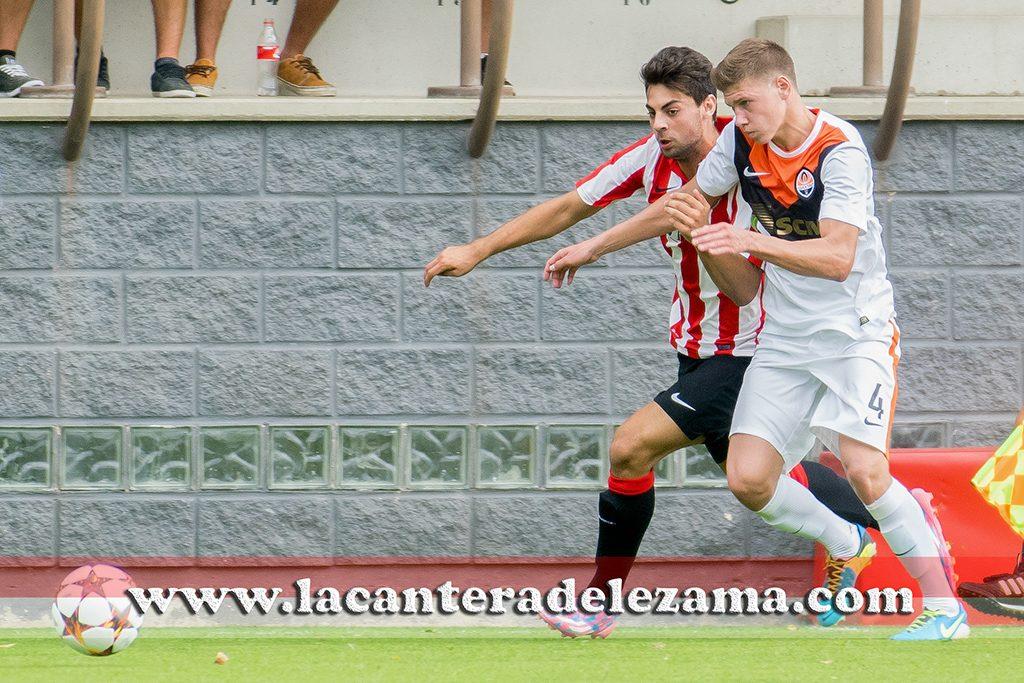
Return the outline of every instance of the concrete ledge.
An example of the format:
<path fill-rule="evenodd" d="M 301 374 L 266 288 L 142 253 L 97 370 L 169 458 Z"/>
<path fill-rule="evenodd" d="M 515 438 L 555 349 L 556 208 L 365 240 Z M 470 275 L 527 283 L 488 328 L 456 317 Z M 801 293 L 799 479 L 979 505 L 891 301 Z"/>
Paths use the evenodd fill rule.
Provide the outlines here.
<path fill-rule="evenodd" d="M 124 121 L 456 121 L 473 119 L 477 105 L 476 100 L 421 98 L 221 98 L 174 100 L 145 97 L 96 99 L 93 111 L 93 122 Z M 641 98 L 536 98 L 518 97 L 506 99 L 501 106 L 499 119 L 506 121 L 646 121 Z M 1024 97 L 922 97 L 910 97 L 905 115 L 907 120 L 1024 120 Z M 0 121 L 62 121 L 68 117 L 71 100 L 11 99 L 0 101 Z M 805 98 L 809 105 L 823 108 L 838 116 L 854 120 L 879 119 L 884 106 L 883 98 L 814 98 Z"/>

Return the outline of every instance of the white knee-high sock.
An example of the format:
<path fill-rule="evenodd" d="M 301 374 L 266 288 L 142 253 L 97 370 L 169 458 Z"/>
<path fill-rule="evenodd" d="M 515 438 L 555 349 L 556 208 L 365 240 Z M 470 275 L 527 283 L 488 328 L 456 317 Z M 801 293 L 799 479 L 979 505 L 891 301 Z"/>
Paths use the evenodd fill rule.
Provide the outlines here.
<path fill-rule="evenodd" d="M 866 505 L 867 509 L 878 522 L 880 530 L 893 552 L 897 555 L 908 572 L 920 585 L 923 597 L 922 602 L 925 609 L 939 610 L 953 615 L 960 609 L 938 558 L 937 541 L 928 526 L 921 508 L 907 489 L 899 482 L 894 479 L 890 487 L 873 503 Z"/>
<path fill-rule="evenodd" d="M 859 535 L 854 525 L 840 518 L 825 506 L 808 490 L 788 476 L 783 476 L 778 481 L 774 494 L 766 506 L 756 513 L 770 525 L 778 529 L 822 543 L 832 556 L 842 558 L 850 558 L 858 551 Z"/>

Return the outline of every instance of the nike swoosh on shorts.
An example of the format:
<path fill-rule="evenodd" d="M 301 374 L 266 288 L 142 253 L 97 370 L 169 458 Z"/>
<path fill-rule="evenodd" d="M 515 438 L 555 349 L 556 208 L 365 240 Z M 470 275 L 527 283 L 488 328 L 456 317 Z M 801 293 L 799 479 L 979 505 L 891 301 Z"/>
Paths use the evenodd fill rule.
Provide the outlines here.
<path fill-rule="evenodd" d="M 677 392 L 671 395 L 670 397 L 672 401 L 684 407 L 696 412 L 696 408 L 683 401 L 679 397 L 679 393 Z"/>

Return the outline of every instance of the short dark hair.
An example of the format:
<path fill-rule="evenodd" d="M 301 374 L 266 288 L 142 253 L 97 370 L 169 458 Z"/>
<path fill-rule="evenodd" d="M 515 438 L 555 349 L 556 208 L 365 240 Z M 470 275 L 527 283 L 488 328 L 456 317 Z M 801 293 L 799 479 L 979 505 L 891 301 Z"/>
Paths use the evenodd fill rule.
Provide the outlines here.
<path fill-rule="evenodd" d="M 724 93 L 748 78 L 775 77 L 785 75 L 795 86 L 796 82 L 795 69 L 792 59 L 786 50 L 780 45 L 770 40 L 750 38 L 742 41 L 730 51 L 722 61 L 713 69 L 712 76 L 715 85 Z"/>
<path fill-rule="evenodd" d="M 715 95 L 715 88 L 711 79 L 712 64 L 709 59 L 699 52 L 687 47 L 670 46 L 662 49 L 657 53 L 641 68 L 640 75 L 646 89 L 653 85 L 663 85 L 686 94 L 699 105 L 710 95 Z"/>

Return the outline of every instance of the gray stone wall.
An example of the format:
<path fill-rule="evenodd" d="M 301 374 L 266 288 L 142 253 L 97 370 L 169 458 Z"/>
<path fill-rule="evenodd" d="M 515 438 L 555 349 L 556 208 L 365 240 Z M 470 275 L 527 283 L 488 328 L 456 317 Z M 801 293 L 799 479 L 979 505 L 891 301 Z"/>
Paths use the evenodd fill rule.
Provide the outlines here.
<path fill-rule="evenodd" d="M 8 122 L 0 126 L 0 358 L 0 517 L 22 521 L 0 530 L 0 553 L 6 556 L 84 555 L 589 554 L 593 550 L 595 490 L 601 487 L 611 429 L 673 379 L 666 324 L 672 275 L 656 244 L 637 245 L 582 273 L 573 287 L 557 292 L 542 285 L 539 268 L 554 249 L 607 227 L 643 205 L 637 198 L 619 203 L 563 236 L 496 257 L 468 277 L 421 287 L 421 267 L 442 247 L 483 233 L 540 200 L 561 193 L 612 152 L 645 133 L 642 123 L 501 123 L 485 158 L 472 162 L 464 152 L 467 125 L 446 123 L 220 124 L 97 124 L 83 160 L 71 175 L 58 154 L 58 125 Z M 885 231 L 904 342 L 896 446 L 994 445 L 1005 436 L 1024 397 L 1024 124 L 1006 122 L 936 122 L 907 124 L 894 159 L 877 169 L 877 206 Z M 660 503 L 644 552 L 665 555 L 793 555 L 808 548 L 757 527 L 716 483 L 710 464 L 695 452 L 679 454 L 659 470 Z M 96 531 L 113 514 L 125 530 L 115 539 Z M 870 139 L 874 123 L 859 126 Z"/>

